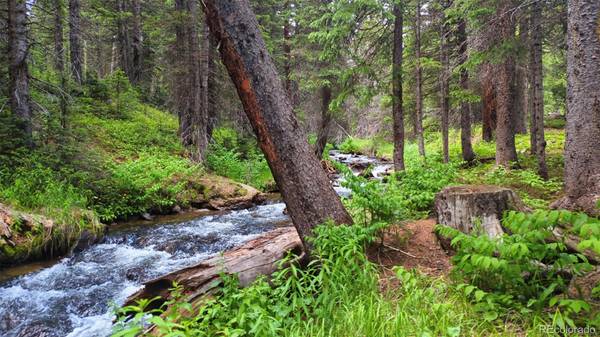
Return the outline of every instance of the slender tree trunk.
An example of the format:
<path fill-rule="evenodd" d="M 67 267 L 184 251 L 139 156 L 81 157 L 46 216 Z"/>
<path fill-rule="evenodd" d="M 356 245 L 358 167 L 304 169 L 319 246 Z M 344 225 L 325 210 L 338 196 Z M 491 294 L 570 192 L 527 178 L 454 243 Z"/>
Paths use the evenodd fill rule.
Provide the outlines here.
<path fill-rule="evenodd" d="M 210 34 L 206 20 L 205 20 L 208 36 L 207 35 L 209 45 L 208 50 L 208 80 L 207 87 L 208 97 L 206 102 L 207 104 L 207 115 L 208 119 L 207 130 L 207 137 L 212 138 L 212 133 L 217 123 L 217 112 L 215 107 L 217 98 L 217 75 L 218 77 L 217 68 L 218 56 L 216 48 L 215 39 Z"/>
<path fill-rule="evenodd" d="M 322 86 L 320 92 L 321 90 L 321 120 L 318 134 L 317 139 L 315 146 L 315 153 L 317 158 L 321 158 L 323 154 L 324 149 L 327 143 L 331 126 L 332 116 L 331 112 L 329 108 L 331 102 L 332 96 L 332 92 L 330 86 Z"/>
<path fill-rule="evenodd" d="M 461 137 L 462 160 L 466 162 L 472 162 L 475 158 L 475 154 L 473 150 L 471 139 L 471 106 L 468 101 L 463 101 L 460 108 L 461 110 L 460 115 Z M 459 67 L 464 65 L 468 58 L 467 49 L 466 22 L 463 18 L 458 22 L 457 29 L 457 36 L 458 50 L 459 54 L 458 59 Z M 463 68 L 460 69 L 460 86 L 463 91 L 467 92 L 469 89 L 469 75 L 467 69 Z"/>
<path fill-rule="evenodd" d="M 442 70 L 440 73 L 440 91 L 441 120 L 443 155 L 443 163 L 449 163 L 449 111 L 450 107 L 449 90 L 450 66 L 448 46 L 449 30 L 448 26 L 445 22 L 445 17 L 442 11 L 441 18 L 442 16 L 440 43 L 440 51 Z"/>
<path fill-rule="evenodd" d="M 482 139 L 489 142 L 493 140 L 493 132 L 496 128 L 497 111 L 496 92 L 495 93 L 492 65 L 488 64 L 484 64 L 482 67 L 480 78 L 483 95 L 482 96 L 483 105 L 482 114 Z"/>
<path fill-rule="evenodd" d="M 350 224 L 352 220 L 330 183 L 326 173 L 322 168 L 318 159 L 311 150 L 305 135 L 294 114 L 290 103 L 258 27 L 258 23 L 248 1 L 244 0 L 223 1 L 219 0 L 204 0 L 205 8 L 211 32 L 218 39 L 222 59 L 236 87 L 239 96 L 278 186 L 281 191 L 291 218 L 308 253 L 311 249 L 305 238 L 312 236 L 312 228 L 329 220 L 339 224 Z"/>
<path fill-rule="evenodd" d="M 423 130 L 423 106 L 422 81 L 421 52 L 421 1 L 417 0 L 415 31 L 415 42 L 416 64 L 416 74 L 415 78 L 416 82 L 416 101 L 415 122 L 414 131 L 417 138 L 418 146 L 420 155 L 425 157 L 425 148 Z"/>
<path fill-rule="evenodd" d="M 64 6 L 62 0 L 53 0 L 54 8 L 54 36 L 55 68 L 59 75 L 60 79 L 61 92 L 60 93 L 60 109 L 61 113 L 60 120 L 62 128 L 66 128 L 67 111 L 66 88 L 65 63 L 64 60 L 64 32 L 63 28 L 64 14 Z"/>
<path fill-rule="evenodd" d="M 546 144 L 544 134 L 544 108 L 543 85 L 543 70 L 542 55 L 543 51 L 542 42 L 542 26 L 541 22 L 542 10 L 541 3 L 536 1 L 531 6 L 531 42 L 530 55 L 531 89 L 532 108 L 531 117 L 532 122 L 530 127 L 532 140 L 535 140 L 535 153 L 538 163 L 538 173 L 543 179 L 548 179 L 548 171 L 545 158 L 545 150 Z"/>
<path fill-rule="evenodd" d="M 291 57 L 291 42 L 290 21 L 286 16 L 283 28 L 283 38 L 284 68 L 285 88 L 291 103 L 294 105 L 294 100 L 292 90 L 291 67 L 292 62 Z M 290 10 L 290 5 L 288 1 L 286 1 L 285 6 L 286 10 Z"/>
<path fill-rule="evenodd" d="M 192 160 L 202 162 L 208 146 L 208 140 L 207 136 L 208 126 L 207 106 L 206 102 L 207 96 L 207 78 L 203 78 L 203 71 L 207 72 L 208 64 L 204 62 L 201 54 L 198 27 L 198 6 L 196 0 L 175 0 L 175 9 L 182 14 L 176 25 L 176 56 L 178 60 L 174 84 L 176 103 L 179 119 L 179 132 L 183 145 L 190 149 Z"/>
<path fill-rule="evenodd" d="M 400 5 L 396 3 L 393 9 L 394 15 L 393 60 L 393 76 L 392 80 L 393 100 L 393 119 L 394 141 L 394 152 L 393 156 L 394 164 L 395 171 L 401 171 L 405 169 L 404 156 L 404 144 L 405 140 L 404 129 L 404 119 L 403 102 L 402 87 L 403 47 L 403 9 Z"/>
<path fill-rule="evenodd" d="M 527 102 L 526 104 L 527 96 L 527 88 L 528 70 L 526 57 L 522 58 L 518 58 L 515 71 L 516 71 L 516 84 L 514 96 L 515 97 L 514 102 L 515 106 L 513 110 L 514 125 L 515 133 L 522 134 L 527 134 L 526 118 L 527 112 Z M 519 23 L 519 44 L 520 48 L 526 48 L 527 44 L 527 39 L 529 27 L 527 18 L 523 17 Z"/>
<path fill-rule="evenodd" d="M 509 167 L 510 163 L 517 161 L 513 120 L 514 99 L 515 85 L 515 61 L 513 55 L 506 55 L 502 61 L 494 65 L 495 70 L 496 84 L 497 119 L 496 132 L 496 164 L 502 166 Z M 496 14 L 498 19 L 497 30 L 497 34 L 500 39 L 499 43 L 514 37 L 515 29 L 511 16 L 507 15 L 512 5 L 510 0 L 503 0 L 498 6 Z"/>
<path fill-rule="evenodd" d="M 29 74 L 27 61 L 28 49 L 29 51 L 27 24 L 27 6 L 25 0 L 8 0 L 8 37 L 9 71 L 10 82 L 9 85 L 9 97 L 11 109 L 17 120 L 24 137 L 25 145 L 31 148 L 34 146 L 32 134 L 33 133 L 32 120 L 32 112 L 30 104 L 29 79 Z"/>
<path fill-rule="evenodd" d="M 600 28 L 600 3 L 596 0 L 568 0 L 568 42 L 567 65 L 567 116 L 565 154 L 565 197 L 553 205 L 554 207 L 581 210 L 594 215 L 600 215 L 597 203 L 600 198 Z"/>
<path fill-rule="evenodd" d="M 119 55 L 119 64 L 121 68 L 125 73 L 130 81 L 134 82 L 133 67 L 133 51 L 130 33 L 129 20 L 130 20 L 128 7 L 125 0 L 116 0 L 118 20 L 117 21 L 117 38 L 119 50 L 118 57 Z"/>
<path fill-rule="evenodd" d="M 200 71 L 201 77 L 201 101 L 202 105 L 201 107 L 202 111 L 201 112 L 205 120 L 203 124 L 205 126 L 205 136 L 207 144 L 212 130 L 210 119 L 209 108 L 210 93 L 209 84 L 211 73 L 211 68 L 210 64 L 211 60 L 211 53 L 210 32 L 205 20 L 202 22 L 201 45 L 201 67 Z M 204 152 L 207 151 L 205 147 Z"/>
<path fill-rule="evenodd" d="M 131 0 L 132 13 L 131 22 L 132 20 L 131 38 L 131 45 L 132 49 L 131 64 L 131 77 L 130 79 L 133 84 L 137 84 L 142 80 L 143 64 L 143 38 L 142 33 L 141 0 Z"/>
<path fill-rule="evenodd" d="M 70 53 L 71 75 L 74 81 L 79 85 L 81 85 L 83 81 L 81 41 L 81 29 L 80 0 L 69 0 L 69 37 Z"/>

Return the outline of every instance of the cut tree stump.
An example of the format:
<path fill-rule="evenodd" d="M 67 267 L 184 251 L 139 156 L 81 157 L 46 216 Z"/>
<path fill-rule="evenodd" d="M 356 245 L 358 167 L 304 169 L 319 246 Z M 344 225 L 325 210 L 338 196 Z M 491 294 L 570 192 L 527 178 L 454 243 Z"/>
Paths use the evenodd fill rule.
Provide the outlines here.
<path fill-rule="evenodd" d="M 491 237 L 495 237 L 501 235 L 504 231 L 501 225 L 501 220 L 503 212 L 508 210 L 523 211 L 528 211 L 528 209 L 523 203 L 516 193 L 510 189 L 497 186 L 483 185 L 464 185 L 447 187 L 436 195 L 435 202 L 435 209 L 439 224 L 449 226 L 457 229 L 467 234 L 474 233 L 486 234 Z"/>
<path fill-rule="evenodd" d="M 245 287 L 261 275 L 269 275 L 277 270 L 278 262 L 290 252 L 295 253 L 301 259 L 303 255 L 302 243 L 294 227 L 285 227 L 268 232 L 238 247 L 219 255 L 206 260 L 194 266 L 179 270 L 145 283 L 143 288 L 128 298 L 125 305 L 131 305 L 141 299 L 151 299 L 159 296 L 161 300 L 154 302 L 152 306 L 160 305 L 170 297 L 169 289 L 173 287 L 173 283 L 177 282 L 179 286 L 183 287 L 183 293 L 191 304 L 215 290 L 222 282 L 221 275 L 226 274 L 234 274 L 238 276 L 241 286 Z"/>

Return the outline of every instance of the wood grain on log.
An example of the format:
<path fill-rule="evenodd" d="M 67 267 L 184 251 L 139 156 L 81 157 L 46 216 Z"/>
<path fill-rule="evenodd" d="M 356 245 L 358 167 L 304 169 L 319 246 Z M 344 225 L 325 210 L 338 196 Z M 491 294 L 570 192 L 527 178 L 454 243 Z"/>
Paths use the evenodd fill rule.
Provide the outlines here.
<path fill-rule="evenodd" d="M 290 252 L 302 256 L 302 243 L 294 227 L 283 227 L 266 233 L 234 249 L 213 257 L 198 264 L 166 275 L 145 283 L 143 288 L 128 298 L 125 305 L 130 305 L 141 299 L 151 299 L 159 296 L 163 301 L 169 298 L 170 294 L 169 289 L 173 287 L 174 281 L 183 287 L 184 295 L 192 302 L 211 292 L 221 284 L 221 274 L 238 275 L 241 287 L 247 286 L 260 275 L 269 275 L 277 270 L 278 262 Z"/>

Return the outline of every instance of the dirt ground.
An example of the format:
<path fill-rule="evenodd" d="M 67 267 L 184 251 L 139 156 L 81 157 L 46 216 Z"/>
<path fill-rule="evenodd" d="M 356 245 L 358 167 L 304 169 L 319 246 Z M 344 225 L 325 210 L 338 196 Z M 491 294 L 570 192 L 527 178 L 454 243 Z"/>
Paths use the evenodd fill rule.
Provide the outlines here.
<path fill-rule="evenodd" d="M 371 261 L 382 267 L 382 277 L 387 278 L 393 275 L 392 268 L 395 266 L 402 266 L 407 269 L 417 269 L 423 273 L 435 277 L 447 275 L 451 268 L 450 257 L 441 247 L 433 231 L 436 223 L 435 219 L 428 219 L 415 221 L 393 226 L 386 230 L 382 247 L 378 241 L 368 250 L 368 255 Z"/>

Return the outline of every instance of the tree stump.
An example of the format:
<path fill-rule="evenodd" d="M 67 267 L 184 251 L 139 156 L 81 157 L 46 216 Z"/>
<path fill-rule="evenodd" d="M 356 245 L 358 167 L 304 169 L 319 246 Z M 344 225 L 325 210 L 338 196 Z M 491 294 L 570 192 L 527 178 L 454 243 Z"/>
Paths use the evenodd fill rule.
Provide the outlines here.
<path fill-rule="evenodd" d="M 449 226 L 457 229 L 465 233 L 485 234 L 491 237 L 495 237 L 501 235 L 504 231 L 501 225 L 502 212 L 510 210 L 523 211 L 528 210 L 516 193 L 509 189 L 497 186 L 481 185 L 463 185 L 447 187 L 436 195 L 435 202 L 435 209 L 439 224 Z"/>

